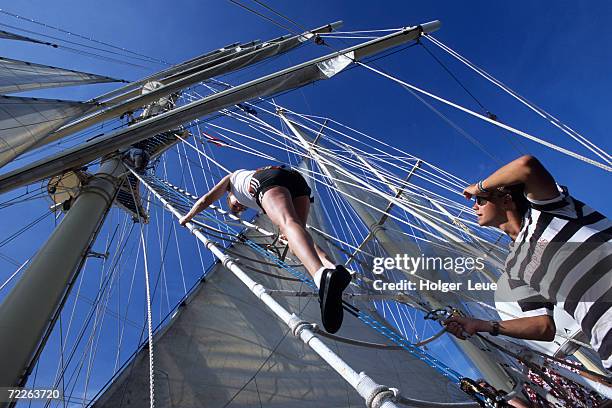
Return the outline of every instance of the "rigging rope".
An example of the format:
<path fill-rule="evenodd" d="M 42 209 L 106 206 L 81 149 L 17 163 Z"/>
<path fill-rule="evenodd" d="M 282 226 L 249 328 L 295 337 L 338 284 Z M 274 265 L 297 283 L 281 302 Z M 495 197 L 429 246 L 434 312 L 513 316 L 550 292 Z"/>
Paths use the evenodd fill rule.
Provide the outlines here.
<path fill-rule="evenodd" d="M 191 197 L 193 200 L 198 198 L 164 180 L 161 180 L 152 175 L 158 181 L 162 183 L 170 189 L 169 192 L 174 191 L 181 193 L 178 197 L 183 200 L 183 202 L 188 210 L 191 206 L 191 202 L 185 197 Z M 496 308 L 481 301 L 461 291 L 450 291 L 453 293 L 468 300 L 476 303 L 485 308 L 498 312 Z M 559 331 L 556 335 L 565 339 L 568 341 L 581 345 L 585 347 L 590 347 L 590 345 L 575 339 L 574 339 Z M 413 274 L 412 276 L 418 279 L 431 282 L 431 280 L 417 274 Z M 249 225 L 246 221 L 241 223 L 245 226 L 251 229 L 253 224 Z M 518 317 L 505 312 L 504 314 L 514 317 Z M 337 238 L 324 234 L 331 238 L 337 240 Z M 349 244 L 342 241 L 339 242 L 350 246 Z M 219 223 L 220 221 L 213 219 L 212 220 Z M 214 209 L 218 211 L 218 208 L 212 207 Z M 298 275 L 301 272 L 295 271 Z M 302 278 L 306 277 L 302 274 L 301 274 Z M 264 232 L 265 230 L 261 231 L 259 232 Z M 322 233 L 322 231 L 316 231 Z M 276 265 L 282 266 L 276 263 Z M 427 311 L 429 310 L 425 309 L 423 310 Z"/>
<path fill-rule="evenodd" d="M 11 282 L 11 281 L 27 264 L 30 260 L 31 258 L 27 260 L 22 264 L 18 267 L 18 268 L 5 282 L 0 285 L 0 291 L 7 285 Z"/>
<path fill-rule="evenodd" d="M 456 293 L 460 296 L 465 297 L 473 301 L 475 301 L 482 306 L 486 308 L 488 308 L 492 310 L 496 310 L 496 309 L 489 305 L 476 299 L 474 299 L 462 292 L 458 292 Z M 585 344 L 577 341 L 577 340 L 569 338 L 569 336 L 568 336 L 563 333 L 557 333 L 558 336 L 568 339 L 569 341 L 583 345 L 585 345 Z M 377 208 L 371 206 L 367 203 L 364 202 L 360 200 L 357 201 L 359 201 L 363 204 L 372 208 L 376 209 Z M 184 205 L 190 208 L 191 204 L 192 203 L 188 202 L 187 201 Z M 429 280 L 425 278 L 420 276 L 415 276 L 423 280 Z M 189 194 L 182 190 L 178 189 L 180 191 L 184 193 L 185 194 Z M 203 154 L 204 153 L 198 150 L 199 154 Z M 193 196 L 191 196 L 192 198 L 197 199 L 197 197 Z M 165 182 L 163 182 L 169 185 L 171 185 L 169 183 Z M 204 156 L 208 159 L 210 157 L 206 156 Z M 173 186 L 172 187 L 172 188 L 177 189 L 177 188 Z M 392 215 L 392 218 L 396 218 L 396 217 Z M 357 198 L 350 196 L 351 197 L 355 199 Z M 189 144 L 189 145 L 193 147 L 193 145 Z M 421 232 L 426 232 L 427 234 L 427 231 L 423 231 Z M 333 238 L 337 240 L 337 238 L 333 237 Z M 403 222 L 403 220 L 398 220 Z"/>
<path fill-rule="evenodd" d="M 423 43 L 419 41 L 419 45 L 446 71 L 465 92 L 480 106 L 484 113 L 490 117 L 493 115 L 472 92 L 470 92 L 467 88 L 449 68 L 426 47 Z"/>
<path fill-rule="evenodd" d="M 78 54 L 87 55 L 103 60 L 109 61 L 140 68 L 149 69 L 145 66 L 133 63 L 102 55 L 62 45 L 55 44 L 46 42 L 41 42 L 42 44 L 69 51 L 73 52 Z M 8 27 L 15 30 L 44 37 L 53 39 L 72 44 L 89 48 L 96 48 L 71 41 L 25 29 L 2 23 L 0 23 L 0 26 Z M 101 50 L 113 54 L 117 54 L 111 51 Z"/>
<path fill-rule="evenodd" d="M 572 369 L 580 371 L 582 375 L 586 374 L 595 378 L 593 380 L 612 388 L 612 376 L 605 376 L 593 371 L 580 367 L 571 365 Z M 525 358 L 511 351 L 506 347 L 504 347 L 487 337 L 480 334 L 476 335 L 488 344 L 508 355 L 520 361 L 525 360 Z M 529 349 L 529 352 L 534 353 L 543 358 L 548 359 L 559 365 L 569 365 L 569 362 L 557 357 L 546 354 L 536 349 Z M 524 349 L 524 347 L 504 338 L 504 341 L 518 348 Z"/>
<path fill-rule="evenodd" d="M 140 239 L 143 250 L 143 261 L 145 281 L 147 316 L 148 347 L 149 365 L 150 408 L 154 408 L 155 404 L 154 391 L 154 356 L 153 339 L 152 316 L 150 282 L 147 254 L 146 243 L 144 235 L 144 224 L 141 223 L 140 230 Z M 136 199 L 136 195 L 130 182 L 127 183 L 130 189 L 131 195 L 134 203 L 139 203 Z M 141 217 L 139 205 L 135 205 L 138 218 L 139 220 Z"/>
<path fill-rule="evenodd" d="M 24 17 L 6 10 L 0 9 L 0 13 L 22 20 L 48 28 L 53 29 L 68 35 L 71 36 L 80 38 L 116 49 L 141 57 L 143 57 L 151 61 L 161 63 L 161 64 L 172 65 L 171 63 L 129 50 L 123 47 L 116 46 L 114 45 L 72 32 L 66 30 L 59 27 L 53 26 L 49 24 L 43 23 L 30 18 Z"/>
<path fill-rule="evenodd" d="M 419 359 L 438 371 L 458 385 L 463 377 L 458 373 L 440 361 L 432 357 L 425 352 L 419 349 L 402 337 L 377 321 L 366 313 L 347 303 L 343 302 L 345 309 L 364 323 Z M 246 245 L 257 253 L 268 259 L 278 266 L 294 276 L 313 290 L 318 290 L 313 281 L 301 272 L 292 267 L 260 246 L 245 238 L 244 243 Z M 155 188 L 162 188 L 157 193 L 164 197 L 163 192 L 173 195 L 180 200 L 176 195 L 176 190 L 172 190 L 162 183 L 155 183 L 155 176 L 149 176 L 147 181 L 155 184 L 149 187 L 148 183 L 142 183 L 155 191 Z M 217 221 L 219 224 L 223 221 Z"/>
<path fill-rule="evenodd" d="M 267 20 L 275 25 L 282 28 L 295 35 L 299 35 L 299 33 L 284 25 L 278 22 L 272 18 L 265 15 L 253 9 L 246 6 L 235 0 L 228 0 L 232 3 L 258 16 Z"/>
<path fill-rule="evenodd" d="M 153 337 L 152 321 L 151 302 L 151 298 L 149 278 L 147 255 L 146 254 L 146 245 L 143 230 L 141 227 L 140 237 L 143 247 L 143 259 L 145 279 L 147 315 L 147 326 L 149 346 L 149 366 L 150 398 L 150 407 L 154 408 L 154 360 Z"/>
<path fill-rule="evenodd" d="M 471 62 L 449 47 L 430 35 L 425 35 L 424 37 L 457 59 L 471 69 L 506 92 L 542 117 L 549 120 L 555 126 L 601 158 L 605 160 L 608 164 L 612 164 L 610 160 L 612 156 L 580 134 L 543 109 L 532 103 L 528 100 L 482 69 Z"/>
<path fill-rule="evenodd" d="M 550 148 L 564 154 L 612 173 L 612 167 L 589 158 L 559 146 L 517 129 L 466 108 L 462 106 L 435 95 L 427 91 L 410 84 L 380 70 L 367 65 L 359 61 L 354 62 L 360 65 L 367 69 L 372 71 L 403 86 L 404 87 L 428 96 L 438 101 L 462 111 L 518 135 Z"/>
<path fill-rule="evenodd" d="M 21 228 L 12 234 L 0 241 L 0 247 L 2 247 L 9 243 L 22 234 L 35 226 L 42 221 L 48 216 L 54 212 L 50 210 L 46 210 L 43 214 L 25 226 Z"/>

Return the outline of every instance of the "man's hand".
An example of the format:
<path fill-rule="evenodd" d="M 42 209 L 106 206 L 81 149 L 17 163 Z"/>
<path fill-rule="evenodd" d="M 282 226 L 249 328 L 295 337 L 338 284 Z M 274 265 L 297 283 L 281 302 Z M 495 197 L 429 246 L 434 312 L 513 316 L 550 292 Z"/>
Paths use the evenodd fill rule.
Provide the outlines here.
<path fill-rule="evenodd" d="M 185 215 L 179 219 L 179 223 L 181 226 L 185 226 L 187 222 L 188 222 L 192 219 Z"/>
<path fill-rule="evenodd" d="M 456 316 L 452 316 L 443 322 L 443 323 L 447 331 L 460 339 L 464 340 L 469 337 L 478 332 L 485 332 L 489 331 L 489 322 L 468 317 Z"/>
<path fill-rule="evenodd" d="M 463 194 L 468 200 L 475 196 L 479 195 L 483 195 L 483 194 L 478 188 L 477 184 L 476 183 L 470 185 L 464 189 Z"/>

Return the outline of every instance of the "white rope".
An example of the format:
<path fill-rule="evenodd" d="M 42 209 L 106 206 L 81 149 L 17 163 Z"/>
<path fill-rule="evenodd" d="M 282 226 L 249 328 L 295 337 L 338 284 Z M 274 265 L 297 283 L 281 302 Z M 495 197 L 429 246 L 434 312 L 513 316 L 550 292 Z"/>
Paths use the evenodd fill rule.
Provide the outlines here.
<path fill-rule="evenodd" d="M 380 37 L 374 36 L 346 36 L 338 35 L 320 34 L 321 37 L 336 39 L 373 39 L 378 38 Z"/>
<path fill-rule="evenodd" d="M 438 221 L 444 223 L 450 227 L 456 229 L 462 234 L 464 233 L 463 229 L 459 228 L 458 226 L 453 223 L 450 223 L 446 221 L 447 216 L 448 215 L 444 214 L 444 219 L 438 219 Z M 439 211 L 433 210 L 432 210 L 428 208 L 429 211 L 433 211 L 439 213 Z M 287 137 L 287 136 L 281 133 L 282 137 Z M 240 133 L 238 132 L 237 132 L 231 131 L 235 133 Z M 232 130 L 227 129 L 226 130 L 230 131 Z M 276 129 L 274 130 L 278 133 Z M 270 125 L 265 124 L 268 126 Z M 240 134 L 243 135 L 244 137 L 244 134 Z M 362 188 L 361 186 L 358 187 Z M 302 156 L 304 156 L 303 153 Z"/>
<path fill-rule="evenodd" d="M 146 242 L 144 232 L 144 225 L 142 222 L 139 231 L 140 229 L 140 242 L 142 247 L 143 259 L 143 266 L 145 278 L 146 301 L 147 313 L 147 327 L 149 355 L 149 386 L 150 408 L 154 408 L 155 404 L 154 391 L 154 356 L 153 339 L 152 314 L 150 284 L 150 277 L 148 267 L 148 262 Z M 136 207 L 138 219 L 141 219 L 142 217 L 138 209 L 138 202 L 132 187 L 131 183 L 127 182 Z M 136 174 L 128 167 L 132 174 L 138 178 Z"/>
<path fill-rule="evenodd" d="M 30 260 L 32 258 L 28 259 L 22 264 L 18 268 L 0 287 L 0 290 L 2 290 L 5 286 L 9 284 L 14 277 L 25 267 Z"/>
<path fill-rule="evenodd" d="M 394 197 L 379 190 L 369 185 L 364 181 L 356 177 L 349 172 L 319 155 L 316 155 L 319 161 L 336 168 L 337 171 L 354 181 L 363 186 L 364 191 L 370 192 L 381 197 L 385 200 L 390 202 L 407 211 L 424 223 L 433 228 L 442 235 L 454 241 L 459 242 L 460 240 L 458 237 L 443 229 L 434 223 L 420 212 L 415 209 L 405 205 Z M 436 221 L 446 224 L 451 228 L 458 229 L 458 227 L 445 220 L 436 219 Z M 378 212 L 385 214 L 384 210 L 377 209 Z M 336 180 L 345 184 L 349 184 L 342 180 Z M 325 171 L 327 176 L 331 178 L 327 171 Z M 362 200 L 357 200 L 361 202 L 365 204 Z"/>
<path fill-rule="evenodd" d="M 456 186 L 462 190 L 468 183 L 449 173 L 438 168 L 423 160 L 411 155 L 368 135 L 328 118 L 323 118 L 334 123 L 335 123 L 385 146 L 393 149 L 407 155 L 415 160 L 421 160 L 422 163 L 426 164 L 448 176 L 456 180 L 459 180 L 459 184 Z M 260 123 L 273 132 L 286 138 L 287 136 L 259 118 L 248 115 L 244 115 L 232 112 L 228 110 L 224 110 L 228 116 L 233 116 L 237 115 L 243 118 L 241 121 L 251 121 Z M 322 124 L 311 119 L 307 116 L 317 117 L 310 115 L 302 115 L 283 107 L 282 109 L 295 115 L 297 115 L 318 125 L 323 129 L 328 129 L 346 137 L 353 141 L 372 147 L 371 145 L 367 145 L 361 140 L 354 138 L 328 126 L 324 123 Z M 272 112 L 260 106 L 256 108 L 269 114 L 281 118 L 276 112 Z M 277 108 L 279 107 L 267 100 L 259 98 L 264 102 Z M 374 147 L 373 148 L 387 156 L 390 154 Z M 218 92 L 215 89 L 205 84 L 202 84 L 214 92 Z M 247 105 L 254 107 L 251 103 L 247 103 Z M 226 87 L 231 85 L 223 83 Z M 353 148 L 364 152 L 354 146 Z M 309 130 L 313 131 L 315 130 L 305 127 Z M 398 156 L 390 156 L 396 158 Z M 387 163 L 396 166 L 396 165 L 389 163 Z M 194 92 L 200 96 L 197 92 Z"/>
<path fill-rule="evenodd" d="M 441 173 L 455 180 L 458 186 L 465 186 L 469 184 L 468 182 L 460 178 L 455 175 L 435 166 L 427 161 L 412 155 L 394 146 L 388 144 L 374 137 L 336 121 L 330 118 L 311 115 L 306 115 L 291 111 L 285 108 L 288 112 L 324 127 L 329 130 L 346 137 L 355 142 L 371 147 L 375 150 L 381 152 L 382 154 L 389 155 L 389 153 L 368 144 L 361 140 L 352 137 L 343 132 L 333 128 L 328 125 L 324 126 L 320 123 L 310 118 L 313 117 L 319 119 L 325 119 L 330 122 L 349 130 L 372 141 L 373 141 L 409 157 L 412 157 L 413 160 L 420 160 L 422 164 L 430 166 Z"/>
<path fill-rule="evenodd" d="M 148 267 L 146 244 L 143 231 L 144 226 L 141 226 L 140 233 L 140 239 L 142 243 L 143 253 L 143 261 L 145 278 L 147 317 L 147 325 L 149 349 L 149 368 L 150 402 L 150 407 L 154 408 L 154 359 L 153 340 L 152 317 L 151 302 L 150 283 Z"/>
<path fill-rule="evenodd" d="M 340 161 L 342 161 L 347 162 L 346 158 L 342 156 L 331 155 L 336 159 L 340 159 Z M 367 179 L 372 181 L 379 182 L 381 181 L 376 178 L 366 176 Z M 450 223 L 446 223 L 449 227 L 459 229 L 456 225 Z M 350 161 L 350 165 L 351 164 L 359 165 L 360 164 L 355 161 Z M 308 157 L 304 154 L 300 153 L 301 156 L 306 157 Z M 439 211 L 433 210 L 432 210 L 428 208 L 428 210 L 437 212 Z M 283 134 L 281 134 L 282 136 L 286 138 L 287 136 Z M 318 147 L 317 148 L 318 151 L 323 150 Z M 445 222 L 445 220 L 440 220 L 441 222 Z M 394 178 L 398 178 L 394 175 L 393 176 Z M 329 153 L 329 149 L 324 149 L 327 150 Z M 446 215 L 444 213 L 445 217 L 446 219 Z M 236 132 L 234 133 L 238 133 L 240 132 Z"/>
<path fill-rule="evenodd" d="M 483 77 L 499 87 L 506 92 L 542 117 L 548 120 L 552 124 L 607 162 L 608 164 L 612 164 L 610 160 L 612 156 L 596 145 L 588 139 L 577 132 L 546 111 L 531 102 L 482 69 L 471 62 L 449 47 L 430 35 L 425 35 L 426 38 L 439 47 L 450 54 Z"/>
<path fill-rule="evenodd" d="M 425 165 L 429 166 L 438 171 L 446 176 L 458 181 L 456 185 L 458 190 L 451 189 L 419 174 L 418 177 L 435 184 L 452 192 L 460 194 L 464 187 L 469 183 L 421 159 L 418 159 Z M 303 115 L 285 108 L 282 108 L 286 111 L 303 118 L 318 125 L 348 138 L 358 143 L 365 144 L 363 141 L 354 138 L 344 133 L 325 125 L 311 119 L 309 117 L 322 118 L 314 115 Z M 415 157 L 368 135 L 351 128 L 332 119 L 324 118 L 326 120 L 330 121 L 379 143 L 398 151 L 408 155 L 409 158 L 417 160 Z M 440 178 L 440 176 L 430 172 L 424 168 L 419 171 L 427 173 L 437 178 Z M 398 166 L 397 164 L 384 161 L 388 164 L 406 171 L 407 168 Z M 279 116 L 275 113 L 267 110 L 261 107 L 257 108 L 275 116 Z M 389 157 L 389 154 L 377 148 L 373 147 L 384 155 Z M 299 125 L 306 129 L 314 132 L 314 130 L 302 124 Z M 284 137 L 288 137 L 285 135 L 273 128 L 276 133 Z M 365 154 L 368 154 L 366 152 L 353 146 L 352 148 L 356 149 Z M 326 138 L 329 141 L 335 144 L 339 144 L 331 139 Z M 450 180 L 442 178 L 440 179 L 449 182 Z M 398 156 L 390 156 L 396 159 L 398 159 Z M 368 147 L 372 147 L 371 145 L 367 145 Z"/>
<path fill-rule="evenodd" d="M 400 207 L 413 213 L 415 210 L 408 207 L 404 204 L 392 197 L 378 190 L 374 189 L 370 186 L 365 184 L 360 180 L 353 178 L 354 181 L 358 181 L 361 185 L 337 179 L 336 181 L 354 187 L 359 188 L 367 192 L 368 192 L 383 196 L 383 198 L 394 203 Z M 340 190 L 336 187 L 323 182 L 307 174 L 307 176 L 339 192 L 343 195 L 352 199 L 382 214 L 385 214 L 383 210 Z M 423 233 L 445 241 L 445 239 L 435 234 L 430 231 L 391 214 L 389 214 L 390 217 L 404 224 L 409 225 Z M 457 226 L 445 220 L 437 219 L 436 220 L 454 229 L 458 229 Z M 206 157 L 206 154 L 193 145 L 187 142 L 179 136 L 177 136 L 195 150 Z M 210 160 L 227 171 L 229 171 L 213 160 Z M 336 168 L 336 165 L 326 160 L 324 160 Z M 330 175 L 323 175 L 328 178 L 335 179 Z"/>
<path fill-rule="evenodd" d="M 196 195 L 199 195 L 197 187 L 193 175 L 189 158 L 188 159 L 187 151 L 184 144 L 180 144 L 183 149 L 183 152 L 185 156 L 185 161 L 190 174 L 193 188 Z M 202 250 L 202 244 L 199 242 L 197 242 L 196 245 L 200 262 L 201 269 L 203 272 L 207 269 L 204 264 L 204 258 Z M 180 156 L 178 156 L 179 161 L 181 168 L 184 168 L 181 161 Z"/>
<path fill-rule="evenodd" d="M 254 121 L 258 121 L 262 123 L 269 128 L 271 128 L 270 130 L 277 134 L 281 135 L 282 137 L 287 138 L 285 134 L 273 128 L 268 124 L 260 119 L 250 117 L 250 115 L 246 115 L 248 116 L 244 116 L 243 115 L 244 119 L 249 119 Z M 437 183 L 432 180 L 422 176 L 423 175 L 418 175 L 418 176 L 434 184 L 439 186 L 439 187 L 448 189 L 446 186 Z M 336 159 L 340 159 L 342 161 L 347 162 L 351 161 L 341 156 L 339 157 L 334 155 Z M 465 184 L 462 185 L 460 191 L 450 189 L 449 190 L 457 194 L 461 194 L 462 189 Z M 264 111 L 276 116 L 280 116 L 268 111 L 264 109 Z M 304 128 L 308 129 L 314 132 L 314 130 L 307 127 Z M 368 179 L 376 181 L 375 179 L 369 177 Z M 393 178 L 397 179 L 396 175 L 392 175 Z M 468 209 L 467 207 L 463 207 L 462 210 Z M 233 114 L 229 113 L 227 114 L 233 117 Z M 356 162 L 352 161 L 351 164 L 356 164 Z M 248 137 L 247 135 L 241 134 L 243 136 Z M 307 157 L 305 155 L 301 154 L 303 157 Z M 277 145 L 273 147 L 279 148 Z M 324 150 L 329 151 L 329 148 Z M 472 212 L 471 209 L 467 211 Z M 233 133 L 239 133 L 238 131 Z M 320 147 L 319 150 L 323 150 Z M 431 191 L 425 190 L 431 193 Z M 230 131 L 232 130 L 226 129 Z M 392 174 L 388 173 L 390 175 Z M 240 120 L 243 121 L 245 120 Z M 296 153 L 299 154 L 301 153 Z"/>
<path fill-rule="evenodd" d="M 368 30 L 348 31 L 333 31 L 334 34 L 350 34 L 367 33 L 388 32 L 394 32 L 402 30 L 404 28 L 397 28 L 393 29 L 388 29 Z M 323 34 L 318 34 L 321 35 L 325 35 Z"/>
<path fill-rule="evenodd" d="M 160 225 L 158 211 L 155 211 L 155 220 L 157 236 L 158 240 L 160 260 L 164 260 L 164 255 L 168 248 L 164 248 L 165 226 L 165 216 L 166 212 L 162 211 L 161 221 L 162 227 L 160 233 Z M 163 285 L 163 289 L 165 289 L 167 308 L 170 309 L 169 291 L 168 291 L 166 275 L 166 267 L 165 262 L 161 262 L 161 273 Z M 160 322 L 162 317 L 163 294 L 160 290 L 160 298 L 159 317 Z M 149 206 L 151 201 L 147 201 L 147 205 Z M 174 224 L 170 218 L 170 222 L 174 225 Z"/>
<path fill-rule="evenodd" d="M 450 191 L 458 194 L 470 183 L 462 181 L 454 184 L 457 188 L 456 190 L 449 188 L 438 183 L 437 185 Z M 351 140 L 364 144 L 365 143 L 346 134 L 328 126 L 323 126 L 332 131 L 348 138 Z M 423 168 L 419 172 L 425 172 L 443 181 L 449 182 L 451 181 L 440 176 L 430 172 Z M 456 177 L 439 169 L 427 162 L 417 158 L 413 160 L 421 160 L 422 164 L 426 164 L 448 176 Z M 383 162 L 401 170 L 404 172 L 408 171 L 409 169 L 387 161 Z M 320 125 L 319 123 L 310 119 L 303 115 L 292 112 L 293 114 Z M 377 139 L 350 128 L 348 128 L 357 133 L 365 136 L 375 141 Z M 434 182 L 426 178 L 421 174 L 417 174 L 417 176 L 435 184 Z M 364 151 L 354 146 L 351 146 L 351 148 L 360 152 Z M 312 131 L 312 129 L 302 124 L 299 125 L 305 128 Z M 380 152 L 381 150 L 370 145 L 366 146 L 371 147 Z M 337 143 L 331 139 L 325 138 L 332 143 Z M 330 118 L 329 121 L 333 121 Z M 397 150 L 399 149 L 393 148 Z"/>
<path fill-rule="evenodd" d="M 457 124 L 420 96 L 410 89 L 407 89 L 413 96 L 456 131 L 467 139 L 467 140 L 500 165 L 504 165 L 501 159 L 487 150 L 485 146 L 477 139 L 470 134 L 464 129 Z"/>
<path fill-rule="evenodd" d="M 231 173 L 225 166 L 221 165 L 218 161 L 214 160 L 205 153 L 199 149 L 194 145 L 190 143 L 185 139 L 180 136 L 180 135 L 176 134 L 176 137 L 191 147 L 200 154 L 202 155 L 212 162 L 217 166 L 222 169 L 228 174 Z"/>
<path fill-rule="evenodd" d="M 612 166 L 601 163 L 541 139 L 537 137 L 492 119 L 459 105 L 424 90 L 399 79 L 361 62 L 356 61 L 356 63 L 368 69 L 403 86 L 428 96 L 450 106 L 511 132 L 557 151 L 584 162 L 608 171 L 612 171 Z"/>

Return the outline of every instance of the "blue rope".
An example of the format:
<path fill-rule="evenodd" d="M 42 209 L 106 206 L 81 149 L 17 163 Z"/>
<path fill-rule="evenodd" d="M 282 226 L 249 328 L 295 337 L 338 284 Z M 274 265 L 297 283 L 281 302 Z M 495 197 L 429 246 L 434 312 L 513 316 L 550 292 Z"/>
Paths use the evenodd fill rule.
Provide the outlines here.
<path fill-rule="evenodd" d="M 348 306 L 348 308 L 357 311 L 356 316 L 362 322 L 407 351 L 417 358 L 438 371 L 447 378 L 459 385 L 463 376 L 437 359 L 410 343 L 409 341 L 383 325 L 370 315 L 352 306 Z M 303 273 L 290 266 L 260 246 L 245 238 L 244 243 L 268 259 L 274 262 L 281 268 L 286 270 L 300 280 L 316 291 L 318 290 L 314 282 Z"/>
<path fill-rule="evenodd" d="M 444 376 L 448 378 L 457 384 L 460 384 L 461 379 L 465 377 L 461 375 L 456 371 L 422 350 L 412 344 L 392 330 L 388 328 L 366 313 L 359 311 L 357 318 L 367 325 L 381 334 L 403 349 L 409 352 L 418 359 L 440 372 Z"/>

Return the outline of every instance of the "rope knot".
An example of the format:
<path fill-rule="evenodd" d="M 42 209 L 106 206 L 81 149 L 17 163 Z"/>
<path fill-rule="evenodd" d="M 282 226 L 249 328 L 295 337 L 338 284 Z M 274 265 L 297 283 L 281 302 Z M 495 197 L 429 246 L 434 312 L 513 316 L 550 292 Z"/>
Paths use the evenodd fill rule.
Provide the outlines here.
<path fill-rule="evenodd" d="M 383 226 L 377 223 L 376 223 L 372 225 L 371 224 L 370 229 L 372 236 L 376 236 L 376 234 L 380 231 L 384 231 L 385 229 Z"/>
<path fill-rule="evenodd" d="M 306 321 L 300 319 L 297 315 L 293 314 L 289 320 L 288 324 L 294 336 L 299 337 L 302 331 L 306 328 L 314 328 L 314 325 Z"/>
<path fill-rule="evenodd" d="M 396 400 L 399 395 L 399 390 L 394 388 L 390 388 L 386 386 L 378 384 L 363 372 L 360 372 L 360 379 L 356 387 L 359 393 L 364 397 L 367 408 L 380 408 L 387 402 Z"/>
<path fill-rule="evenodd" d="M 380 385 L 374 389 L 371 394 L 366 401 L 366 406 L 369 408 L 378 408 L 382 407 L 384 403 L 390 400 L 395 401 L 399 394 L 399 390 L 395 388 L 390 388 L 383 385 Z"/>

